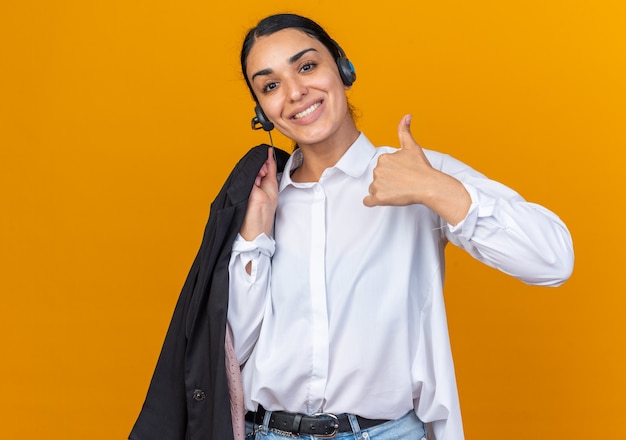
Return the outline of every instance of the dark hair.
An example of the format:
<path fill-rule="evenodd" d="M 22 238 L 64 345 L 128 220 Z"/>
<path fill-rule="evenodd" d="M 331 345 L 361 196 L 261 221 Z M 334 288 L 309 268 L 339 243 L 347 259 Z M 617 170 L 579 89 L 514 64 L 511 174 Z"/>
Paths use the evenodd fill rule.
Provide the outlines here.
<path fill-rule="evenodd" d="M 263 19 L 253 28 L 249 30 L 243 42 L 240 59 L 242 72 L 244 78 L 254 100 L 257 100 L 247 76 L 247 68 L 246 64 L 249 53 L 257 38 L 270 35 L 281 30 L 292 28 L 300 30 L 315 39 L 321 42 L 329 51 L 333 58 L 337 59 L 341 55 L 339 47 L 336 43 L 321 26 L 312 20 L 305 17 L 294 14 L 275 14 L 267 17 Z"/>

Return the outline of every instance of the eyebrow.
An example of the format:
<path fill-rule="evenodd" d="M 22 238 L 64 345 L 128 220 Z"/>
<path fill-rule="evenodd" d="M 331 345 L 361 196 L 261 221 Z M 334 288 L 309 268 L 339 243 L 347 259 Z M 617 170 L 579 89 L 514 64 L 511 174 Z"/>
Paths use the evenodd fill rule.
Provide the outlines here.
<path fill-rule="evenodd" d="M 317 49 L 313 48 L 308 48 L 299 52 L 292 56 L 288 59 L 289 64 L 293 64 L 295 63 L 300 59 L 307 53 L 311 51 L 317 51 Z M 262 69 L 252 75 L 251 80 L 252 82 L 258 76 L 268 75 L 274 72 L 273 71 L 272 69 Z"/>

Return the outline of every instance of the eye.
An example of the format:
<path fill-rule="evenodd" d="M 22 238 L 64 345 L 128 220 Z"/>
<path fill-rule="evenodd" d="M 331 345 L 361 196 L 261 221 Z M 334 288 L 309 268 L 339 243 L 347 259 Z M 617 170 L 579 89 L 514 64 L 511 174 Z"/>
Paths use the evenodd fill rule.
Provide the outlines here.
<path fill-rule="evenodd" d="M 276 82 L 268 82 L 270 83 L 265 84 L 262 90 L 265 93 L 271 92 L 273 90 L 278 86 L 278 83 Z"/>
<path fill-rule="evenodd" d="M 307 72 L 314 69 L 315 68 L 317 64 L 313 62 L 305 62 L 307 63 L 303 64 L 300 70 L 302 71 L 300 72 Z"/>

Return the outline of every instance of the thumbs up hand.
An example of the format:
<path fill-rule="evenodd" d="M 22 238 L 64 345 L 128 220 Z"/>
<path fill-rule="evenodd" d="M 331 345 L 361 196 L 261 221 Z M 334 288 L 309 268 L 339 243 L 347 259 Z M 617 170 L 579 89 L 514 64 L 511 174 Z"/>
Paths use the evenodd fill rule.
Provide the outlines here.
<path fill-rule="evenodd" d="M 463 185 L 456 179 L 432 167 L 420 145 L 414 140 L 410 130 L 411 115 L 405 115 L 399 123 L 398 130 L 400 149 L 392 154 L 384 154 L 379 157 L 377 165 L 373 172 L 373 180 L 369 187 L 369 193 L 363 200 L 364 205 L 369 207 L 380 206 L 404 206 L 414 204 L 423 204 L 430 208 L 451 224 L 455 224 L 462 220 L 468 212 L 471 200 Z"/>
<path fill-rule="evenodd" d="M 423 202 L 424 194 L 429 184 L 430 175 L 434 171 L 424 153 L 422 149 L 413 138 L 410 129 L 411 115 L 405 115 L 398 125 L 398 134 L 401 148 L 392 154 L 384 154 L 379 157 L 377 165 L 374 170 L 374 177 L 369 189 L 369 194 L 364 200 L 364 204 L 369 207 L 378 206 L 401 206 Z"/>

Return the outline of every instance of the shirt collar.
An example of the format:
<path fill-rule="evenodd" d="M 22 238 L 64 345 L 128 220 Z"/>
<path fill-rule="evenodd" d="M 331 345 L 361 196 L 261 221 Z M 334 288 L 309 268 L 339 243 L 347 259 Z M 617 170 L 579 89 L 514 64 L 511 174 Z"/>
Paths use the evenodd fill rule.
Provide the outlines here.
<path fill-rule="evenodd" d="M 361 176 L 367 169 L 370 162 L 376 151 L 374 146 L 362 132 L 358 137 L 334 166 L 326 169 L 322 175 L 321 180 L 328 176 L 338 172 L 342 172 L 352 177 L 357 178 Z M 303 160 L 302 153 L 299 149 L 296 149 L 289 159 L 285 167 L 279 186 L 279 192 L 289 185 L 295 185 L 291 178 L 291 173 L 301 165 Z"/>

